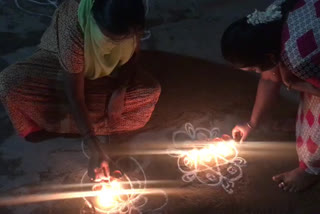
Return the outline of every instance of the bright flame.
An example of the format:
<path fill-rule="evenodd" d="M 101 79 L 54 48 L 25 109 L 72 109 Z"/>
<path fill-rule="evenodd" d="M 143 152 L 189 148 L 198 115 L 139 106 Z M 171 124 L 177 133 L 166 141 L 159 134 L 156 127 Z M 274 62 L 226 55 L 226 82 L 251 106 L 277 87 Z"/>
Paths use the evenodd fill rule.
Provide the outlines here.
<path fill-rule="evenodd" d="M 229 141 L 231 142 L 221 142 L 216 145 L 214 149 L 214 150 L 216 154 L 224 157 L 228 157 L 228 156 L 233 154 L 233 150 L 231 146 L 230 148 L 230 144 L 233 142 Z"/>
<path fill-rule="evenodd" d="M 187 165 L 191 164 L 204 163 L 208 163 L 212 161 L 214 157 L 219 157 L 226 158 L 231 155 L 234 154 L 234 149 L 232 140 L 227 142 L 221 142 L 214 144 L 212 144 L 208 145 L 201 149 L 194 149 L 186 153 L 187 159 Z"/>
<path fill-rule="evenodd" d="M 117 207 L 120 202 L 120 197 L 122 188 L 119 182 L 115 181 L 113 181 L 109 183 L 101 183 L 94 186 L 93 189 L 95 191 L 99 191 L 99 194 L 98 194 L 96 199 L 97 203 L 98 206 L 103 209 L 108 209 L 112 208 Z"/>

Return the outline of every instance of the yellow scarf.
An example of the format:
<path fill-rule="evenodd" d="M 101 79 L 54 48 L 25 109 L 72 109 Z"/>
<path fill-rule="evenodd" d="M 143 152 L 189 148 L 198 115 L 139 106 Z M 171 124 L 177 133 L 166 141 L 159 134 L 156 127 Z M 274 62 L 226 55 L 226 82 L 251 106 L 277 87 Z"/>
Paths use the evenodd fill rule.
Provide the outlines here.
<path fill-rule="evenodd" d="M 135 37 L 124 40 L 119 42 L 115 42 L 110 39 L 103 34 L 96 23 L 92 15 L 91 10 L 93 6 L 94 0 L 81 0 L 78 10 L 78 18 L 80 26 L 84 34 L 84 45 L 85 67 L 85 77 L 91 80 L 110 75 L 117 67 L 122 65 L 129 61 L 133 54 L 135 50 L 137 42 Z"/>

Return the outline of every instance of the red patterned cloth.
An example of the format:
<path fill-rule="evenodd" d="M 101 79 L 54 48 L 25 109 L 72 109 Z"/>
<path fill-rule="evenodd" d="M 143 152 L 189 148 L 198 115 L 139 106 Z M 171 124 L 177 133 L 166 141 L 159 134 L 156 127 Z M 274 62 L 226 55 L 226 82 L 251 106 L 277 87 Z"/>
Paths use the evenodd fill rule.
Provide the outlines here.
<path fill-rule="evenodd" d="M 281 56 L 284 63 L 293 74 L 319 88 L 320 88 L 320 0 L 298 0 L 294 8 L 289 14 L 287 21 L 284 25 L 282 39 L 282 51 Z M 310 174 L 320 174 L 320 97 L 313 96 L 306 93 L 302 95 L 296 124 L 297 150 L 300 162 L 300 167 Z"/>
<path fill-rule="evenodd" d="M 75 134 L 80 133 L 70 111 L 68 101 L 65 94 L 63 83 L 63 77 L 58 59 L 56 55 L 50 52 L 43 50 L 39 50 L 25 61 L 14 64 L 10 66 L 0 73 L 0 95 L 1 101 L 6 108 L 12 122 L 16 130 L 20 136 L 25 137 L 32 133 L 40 130 L 44 130 L 50 132 L 64 134 Z M 160 95 L 161 88 L 158 82 L 149 74 L 145 72 L 138 71 L 136 75 L 132 78 L 126 91 L 125 98 L 124 109 L 120 119 L 116 124 L 111 125 L 108 120 L 107 113 L 107 106 L 112 93 L 117 87 L 116 81 L 112 78 L 108 77 L 85 81 L 85 96 L 90 118 L 96 135 L 106 135 L 131 131 L 141 128 L 149 121 Z"/>

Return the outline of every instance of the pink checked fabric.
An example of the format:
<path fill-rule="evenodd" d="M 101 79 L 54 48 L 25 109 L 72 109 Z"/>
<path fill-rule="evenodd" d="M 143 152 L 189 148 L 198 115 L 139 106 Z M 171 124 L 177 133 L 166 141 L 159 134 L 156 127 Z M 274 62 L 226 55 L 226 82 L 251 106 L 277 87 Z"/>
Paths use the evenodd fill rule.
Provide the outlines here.
<path fill-rule="evenodd" d="M 296 76 L 313 84 L 318 87 L 320 87 L 320 0 L 298 0 L 295 7 L 288 17 L 287 21 L 284 25 L 282 39 L 282 59 L 285 64 Z"/>
<path fill-rule="evenodd" d="M 297 145 L 296 145 L 301 167 L 311 174 L 320 174 L 320 112 L 320 97 L 309 95 L 305 95 L 301 99 L 297 120 L 296 127 Z"/>
<path fill-rule="evenodd" d="M 287 21 L 284 25 L 282 39 L 282 51 L 281 56 L 284 63 L 293 74 L 302 79 L 320 88 L 320 0 L 298 0 L 294 8 L 289 15 Z M 314 174 L 320 174 L 320 97 L 313 96 L 308 94 L 303 94 L 301 99 L 296 126 L 297 150 L 300 162 L 300 166 L 309 173 Z"/>

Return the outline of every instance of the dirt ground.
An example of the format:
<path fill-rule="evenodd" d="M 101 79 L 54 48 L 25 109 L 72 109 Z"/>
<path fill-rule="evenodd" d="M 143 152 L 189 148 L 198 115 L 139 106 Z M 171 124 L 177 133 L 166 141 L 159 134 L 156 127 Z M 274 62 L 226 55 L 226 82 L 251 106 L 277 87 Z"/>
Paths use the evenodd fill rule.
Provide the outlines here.
<path fill-rule="evenodd" d="M 242 168 L 243 175 L 241 179 L 236 181 L 233 194 L 228 194 L 221 186 L 210 187 L 196 183 L 187 184 L 181 181 L 182 173 L 178 170 L 176 158 L 171 157 L 165 152 L 172 143 L 173 132 L 184 129 L 184 125 L 189 122 L 198 127 L 210 129 L 215 127 L 219 128 L 221 134 L 229 134 L 236 123 L 247 121 L 255 98 L 255 93 L 258 80 L 254 74 L 239 71 L 225 65 L 214 63 L 216 61 L 221 62 L 219 39 L 223 30 L 231 21 L 253 10 L 269 4 L 270 0 L 259 1 L 249 0 L 241 1 L 241 8 L 238 1 L 206 0 L 188 0 L 184 1 L 162 0 L 151 4 L 148 24 L 152 32 L 152 38 L 143 43 L 143 47 L 149 50 L 161 50 L 142 52 L 141 61 L 144 69 L 150 72 L 161 82 L 162 94 L 150 122 L 142 129 L 135 132 L 110 137 L 111 144 L 106 148 L 110 153 L 110 146 L 113 150 L 122 149 L 135 153 L 160 146 L 164 154 L 160 155 L 133 155 L 144 168 L 148 180 L 161 180 L 159 187 L 163 189 L 174 188 L 174 192 L 168 190 L 168 203 L 161 213 L 176 214 L 182 213 L 227 214 L 314 214 L 319 213 L 320 191 L 319 185 L 303 193 L 296 194 L 282 192 L 271 180 L 272 176 L 296 167 L 298 162 L 295 150 L 295 134 L 274 129 L 274 121 L 296 118 L 297 103 L 291 100 L 282 98 L 275 104 L 272 113 L 265 115 L 265 119 L 261 127 L 251 135 L 246 144 L 237 146 L 240 156 L 247 161 L 247 166 Z M 79 184 L 88 162 L 82 152 L 80 139 L 54 139 L 38 144 L 31 144 L 16 136 L 5 110 L 0 105 L 0 196 L 32 194 L 35 187 L 64 184 Z M 32 16 L 17 9 L 13 0 L 0 0 L 0 21 L 0 48 L 0 71 L 10 64 L 29 56 L 34 51 L 44 30 L 50 22 L 50 18 L 46 17 Z M 72 199 L 14 206 L 0 207 L 0 214 L 77 214 L 85 202 L 81 199 Z M 52 13 L 52 8 L 34 7 L 24 1 L 26 7 L 48 14 Z M 150 210 L 163 201 L 163 197 L 149 197 L 151 202 Z M 294 123 L 289 126 L 284 128 L 294 129 Z M 209 60 L 205 61 L 198 58 Z"/>

